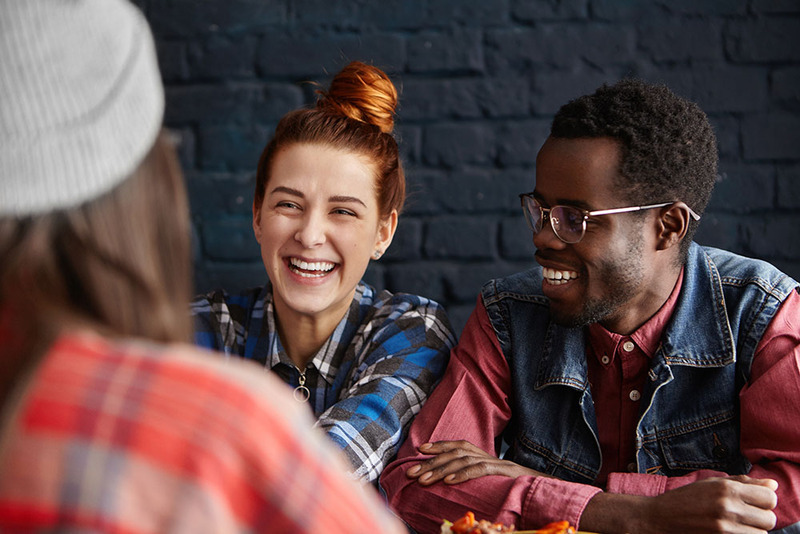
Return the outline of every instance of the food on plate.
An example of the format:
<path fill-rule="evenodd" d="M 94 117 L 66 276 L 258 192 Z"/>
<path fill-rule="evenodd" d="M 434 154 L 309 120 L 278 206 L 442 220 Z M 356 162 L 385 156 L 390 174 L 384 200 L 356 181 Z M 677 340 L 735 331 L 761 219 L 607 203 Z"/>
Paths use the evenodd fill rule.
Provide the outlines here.
<path fill-rule="evenodd" d="M 514 526 L 506 526 L 500 523 L 492 523 L 486 520 L 476 520 L 474 513 L 469 510 L 465 515 L 454 522 L 445 520 L 441 527 L 441 534 L 483 534 L 506 533 L 523 534 L 523 531 L 516 531 Z M 548 524 L 537 530 L 531 531 L 524 531 L 524 533 L 535 534 L 575 534 L 576 530 L 566 521 L 559 521 Z"/>

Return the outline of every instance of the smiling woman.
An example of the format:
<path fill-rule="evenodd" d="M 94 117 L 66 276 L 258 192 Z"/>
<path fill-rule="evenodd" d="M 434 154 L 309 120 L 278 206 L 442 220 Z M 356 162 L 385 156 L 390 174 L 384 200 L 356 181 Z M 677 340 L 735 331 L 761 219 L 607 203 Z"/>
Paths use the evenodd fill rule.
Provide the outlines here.
<path fill-rule="evenodd" d="M 397 97 L 395 86 L 379 68 L 353 61 L 334 78 L 328 91 L 320 91 L 315 108 L 294 110 L 282 118 L 259 160 L 253 206 L 253 229 L 269 280 L 267 284 L 235 295 L 219 290 L 196 298 L 192 307 L 196 322 L 196 343 L 228 355 L 253 360 L 270 369 L 295 389 L 296 400 L 309 403 L 321 428 L 348 454 L 354 475 L 373 482 L 396 452 L 412 420 L 443 373 L 455 338 L 443 308 L 427 298 L 401 293 L 377 292 L 361 280 L 370 261 L 379 259 L 392 242 L 405 196 L 405 182 L 397 144 L 392 134 Z"/>

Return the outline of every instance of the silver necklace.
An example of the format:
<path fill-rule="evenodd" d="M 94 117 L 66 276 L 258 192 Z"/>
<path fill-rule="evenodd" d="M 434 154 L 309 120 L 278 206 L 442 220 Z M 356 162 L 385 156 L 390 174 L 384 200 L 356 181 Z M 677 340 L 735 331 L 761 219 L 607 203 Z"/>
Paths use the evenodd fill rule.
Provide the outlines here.
<path fill-rule="evenodd" d="M 306 380 L 305 370 L 302 371 L 297 367 L 294 368 L 298 371 L 299 375 L 298 381 L 299 385 L 294 389 L 293 394 L 295 400 L 302 403 L 307 401 L 310 397 L 310 390 L 305 386 Z"/>

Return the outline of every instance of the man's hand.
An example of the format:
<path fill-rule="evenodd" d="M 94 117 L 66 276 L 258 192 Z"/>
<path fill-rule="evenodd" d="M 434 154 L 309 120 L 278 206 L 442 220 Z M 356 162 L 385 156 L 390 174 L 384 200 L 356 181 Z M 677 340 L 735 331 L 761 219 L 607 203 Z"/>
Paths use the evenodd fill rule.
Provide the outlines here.
<path fill-rule="evenodd" d="M 763 533 L 775 527 L 776 517 L 772 511 L 777 503 L 777 482 L 769 479 L 754 479 L 744 475 L 723 478 L 711 478 L 692 483 L 655 497 L 644 497 L 603 493 L 596 495 L 588 504 L 580 520 L 580 529 L 602 532 L 635 532 L 639 534 L 680 532 L 685 533 Z"/>
<path fill-rule="evenodd" d="M 486 452 L 469 442 L 462 441 L 443 441 L 423 444 L 418 448 L 421 453 L 435 456 L 410 468 L 406 473 L 410 478 L 416 478 L 421 485 L 430 485 L 441 480 L 448 484 L 456 484 L 487 475 L 500 475 L 514 478 L 523 475 L 545 476 L 536 471 L 506 460 L 502 460 Z"/>

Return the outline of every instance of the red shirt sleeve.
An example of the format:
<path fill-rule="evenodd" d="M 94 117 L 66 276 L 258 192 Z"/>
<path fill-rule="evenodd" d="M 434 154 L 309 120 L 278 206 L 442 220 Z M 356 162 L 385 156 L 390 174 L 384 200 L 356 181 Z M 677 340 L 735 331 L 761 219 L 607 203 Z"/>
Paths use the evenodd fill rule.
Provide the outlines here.
<path fill-rule="evenodd" d="M 488 476 L 455 485 L 447 485 L 440 482 L 426 488 L 404 474 L 407 470 L 429 456 L 419 453 L 418 446 L 427 442 L 446 440 L 466 440 L 488 452 L 497 455 L 496 445 L 510 418 L 509 394 L 511 386 L 509 369 L 490 322 L 481 299 L 468 321 L 457 347 L 452 351 L 449 366 L 442 380 L 413 422 L 408 437 L 395 459 L 383 472 L 380 484 L 387 494 L 390 506 L 414 529 L 421 532 L 437 531 L 443 519 L 455 520 L 471 509 L 478 518 L 515 525 L 519 529 L 534 529 L 552 521 L 565 520 L 576 525 L 588 501 L 601 490 L 591 486 L 542 477 L 527 476 L 515 478 L 500 476 Z"/>

